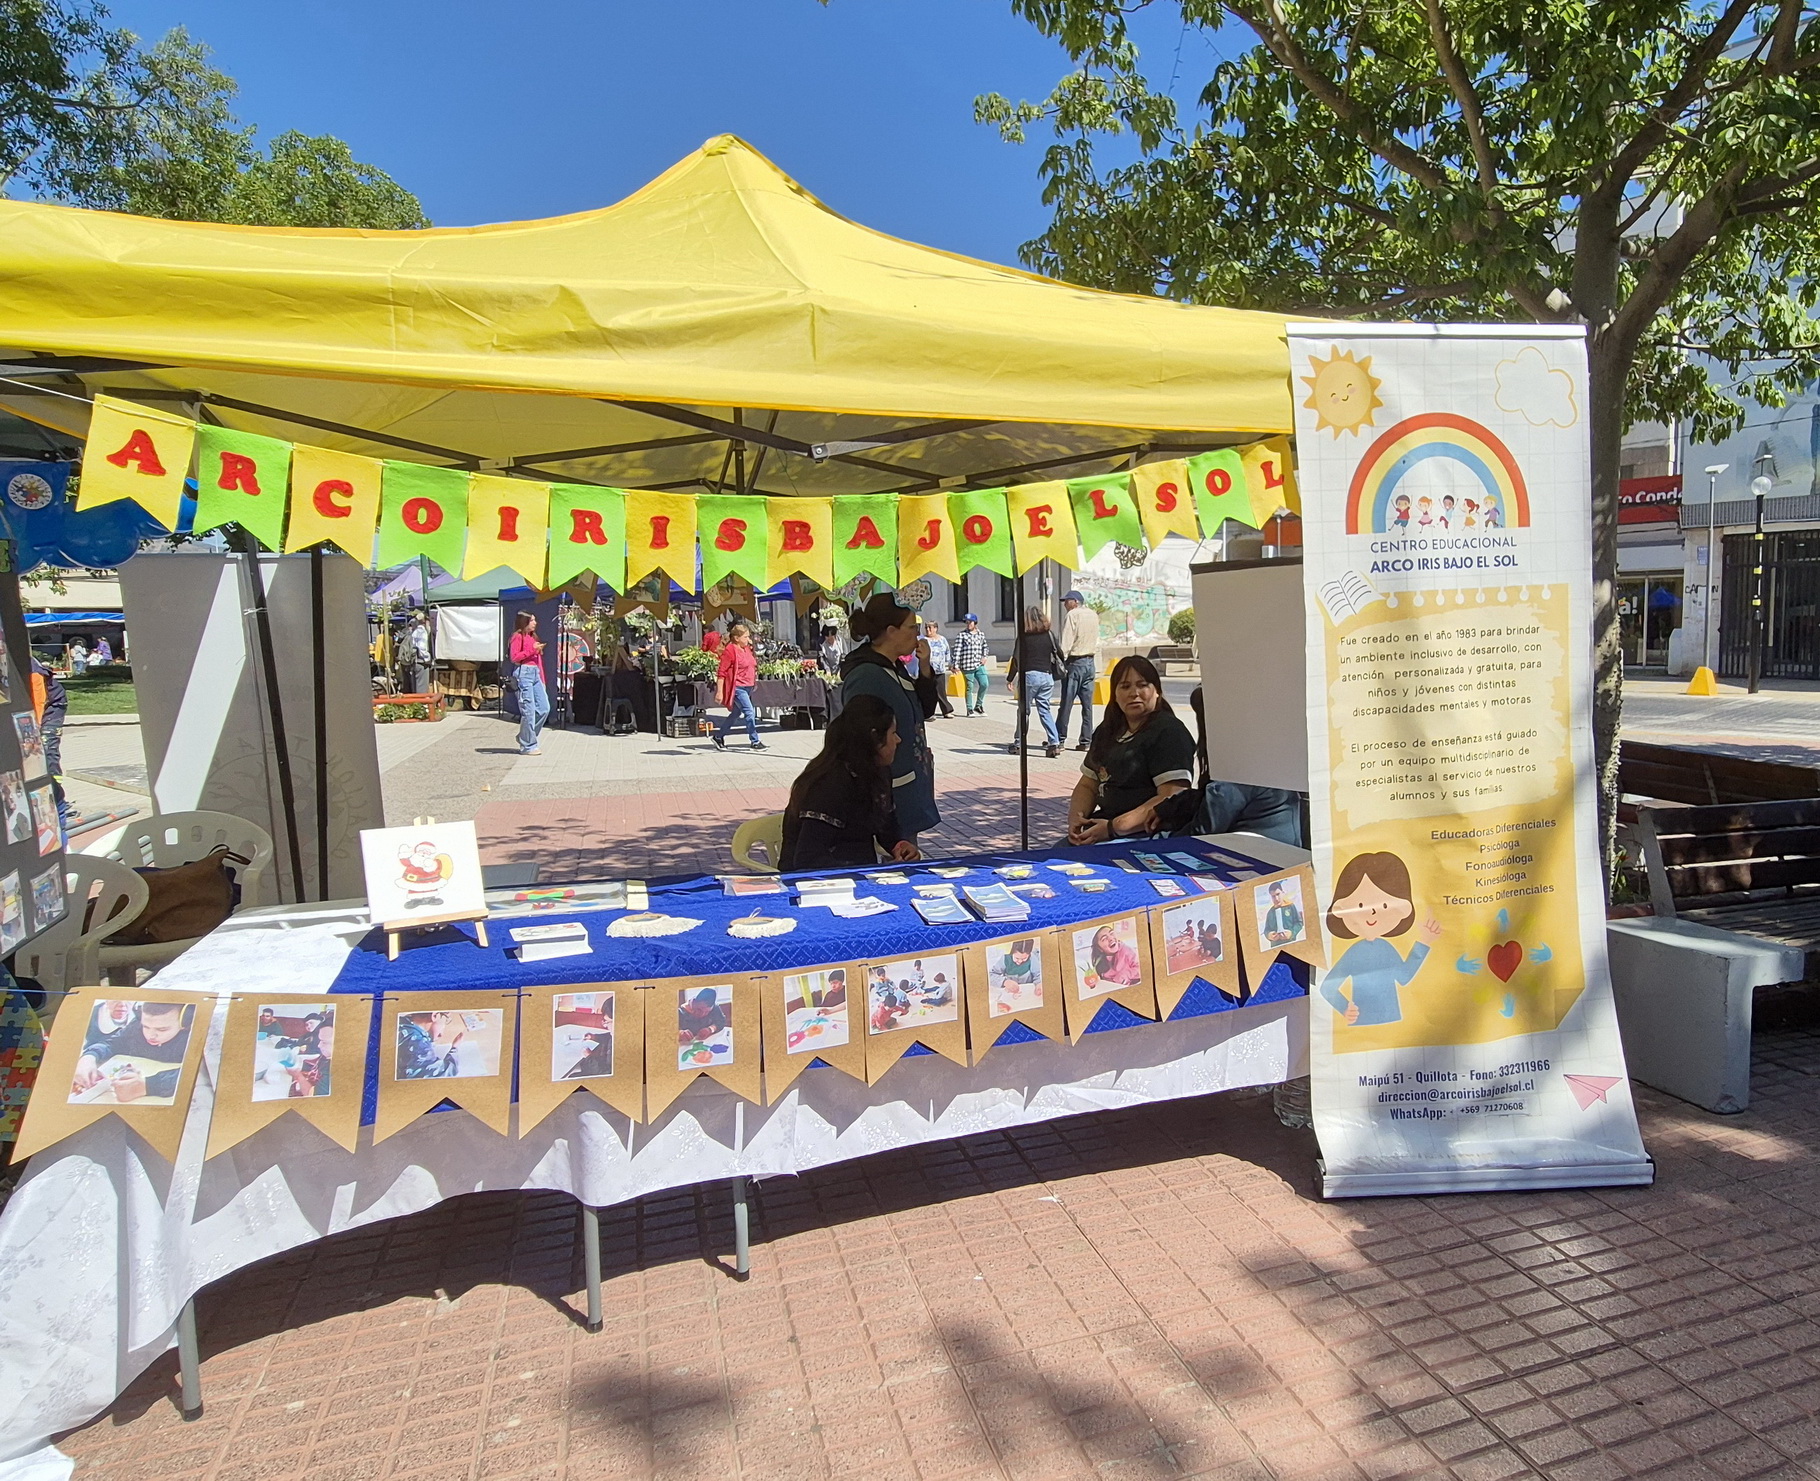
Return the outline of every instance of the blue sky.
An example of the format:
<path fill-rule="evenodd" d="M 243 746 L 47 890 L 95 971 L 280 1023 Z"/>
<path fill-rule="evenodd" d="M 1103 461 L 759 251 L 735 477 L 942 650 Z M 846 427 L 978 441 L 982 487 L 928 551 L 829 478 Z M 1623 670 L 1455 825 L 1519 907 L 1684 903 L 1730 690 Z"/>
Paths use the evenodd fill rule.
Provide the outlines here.
<path fill-rule="evenodd" d="M 985 90 L 1040 98 L 1067 67 L 1061 51 L 1012 14 L 1007 0 L 663 0 L 293 0 L 110 0 L 114 19 L 149 39 L 180 23 L 213 48 L 217 64 L 240 82 L 239 115 L 268 134 L 287 128 L 335 134 L 419 195 L 437 225 L 547 216 L 614 202 L 717 132 L 740 133 L 837 210 L 887 232 L 1007 263 L 1046 222 L 1037 173 L 1041 144 L 1012 147 L 972 121 L 972 98 Z M 1191 87 L 1206 76 L 1209 49 L 1174 21 L 1149 26 L 1158 71 L 1179 73 Z"/>

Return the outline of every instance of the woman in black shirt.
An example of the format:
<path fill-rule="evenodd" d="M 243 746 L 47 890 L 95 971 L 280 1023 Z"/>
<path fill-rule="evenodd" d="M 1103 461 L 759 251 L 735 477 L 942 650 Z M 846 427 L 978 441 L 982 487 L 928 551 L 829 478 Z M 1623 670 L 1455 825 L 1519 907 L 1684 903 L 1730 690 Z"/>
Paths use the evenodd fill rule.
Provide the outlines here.
<path fill-rule="evenodd" d="M 906 862 L 920 858 L 915 845 L 901 836 L 893 803 L 890 767 L 900 742 L 892 706 L 873 694 L 853 694 L 825 732 L 824 748 L 796 780 L 784 815 L 780 870 L 791 871 L 872 866 L 877 860 L 877 848 L 894 860 Z"/>
<path fill-rule="evenodd" d="M 1018 755 L 1025 747 L 1031 707 L 1036 709 L 1044 731 L 1046 758 L 1059 756 L 1060 737 L 1052 712 L 1051 704 L 1057 676 L 1062 672 L 1064 664 L 1047 615 L 1040 607 L 1032 606 L 1025 611 L 1021 632 L 1015 644 L 1007 676 L 1015 695 L 1019 689 L 1019 674 L 1023 675 L 1023 704 L 1020 708 L 1015 739 L 1008 749 Z"/>
<path fill-rule="evenodd" d="M 1111 674 L 1112 702 L 1095 731 L 1069 806 L 1069 842 L 1077 846 L 1148 834 L 1156 827 L 1156 809 L 1163 799 L 1193 784 L 1196 753 L 1194 738 L 1163 697 L 1160 675 L 1150 660 L 1134 655 L 1119 660 Z"/>

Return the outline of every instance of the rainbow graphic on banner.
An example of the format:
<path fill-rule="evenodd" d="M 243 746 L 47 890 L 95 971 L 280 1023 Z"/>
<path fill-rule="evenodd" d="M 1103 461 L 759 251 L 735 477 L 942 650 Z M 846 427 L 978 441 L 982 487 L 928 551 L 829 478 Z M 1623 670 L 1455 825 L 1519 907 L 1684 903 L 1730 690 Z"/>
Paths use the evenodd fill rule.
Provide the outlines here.
<path fill-rule="evenodd" d="M 1346 531 L 1351 534 L 1415 531 L 1416 525 L 1406 512 L 1401 520 L 1396 505 L 1399 484 L 1415 467 L 1430 459 L 1444 459 L 1467 469 L 1481 488 L 1470 515 L 1473 529 L 1526 528 L 1530 522 L 1529 496 L 1522 472 L 1509 450 L 1496 435 L 1472 419 L 1448 413 L 1428 413 L 1405 419 L 1386 430 L 1364 454 L 1353 475 L 1347 500 Z M 1449 532 L 1466 529 L 1467 510 L 1461 508 Z"/>

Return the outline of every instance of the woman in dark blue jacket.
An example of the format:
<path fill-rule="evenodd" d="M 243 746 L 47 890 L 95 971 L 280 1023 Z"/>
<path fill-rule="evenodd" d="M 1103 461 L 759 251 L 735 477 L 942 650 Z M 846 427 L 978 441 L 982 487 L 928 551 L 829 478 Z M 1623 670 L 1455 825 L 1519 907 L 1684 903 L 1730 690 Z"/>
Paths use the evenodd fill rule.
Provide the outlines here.
<path fill-rule="evenodd" d="M 893 711 L 900 743 L 891 764 L 891 782 L 900 838 L 914 844 L 918 835 L 941 821 L 934 796 L 932 755 L 928 745 L 924 720 L 936 710 L 935 682 L 925 643 L 920 639 L 915 611 L 899 605 L 891 593 L 880 593 L 851 615 L 850 633 L 858 645 L 841 663 L 841 697 L 843 705 L 862 693 L 882 699 Z M 919 651 L 919 677 L 913 681 L 906 673 L 900 659 Z"/>

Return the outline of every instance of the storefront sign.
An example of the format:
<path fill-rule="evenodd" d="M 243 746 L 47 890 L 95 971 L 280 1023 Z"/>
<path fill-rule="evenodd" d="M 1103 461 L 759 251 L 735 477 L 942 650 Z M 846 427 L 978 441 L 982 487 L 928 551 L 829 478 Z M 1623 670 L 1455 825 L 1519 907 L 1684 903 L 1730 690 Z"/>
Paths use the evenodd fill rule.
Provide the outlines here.
<path fill-rule="evenodd" d="M 1618 503 L 1620 524 L 1651 523 L 1674 523 L 1678 521 L 1682 492 L 1682 476 L 1675 474 L 1645 478 L 1623 479 L 1619 483 Z"/>
<path fill-rule="evenodd" d="M 1313 327 L 1290 337 L 1297 406 L 1309 630 L 1307 679 L 1311 802 L 1319 896 L 1309 907 L 1326 925 L 1329 963 L 1310 1009 L 1314 1103 L 1329 1196 L 1649 1182 L 1616 1025 L 1606 958 L 1591 747 L 1589 495 L 1585 352 L 1577 332 Z"/>

